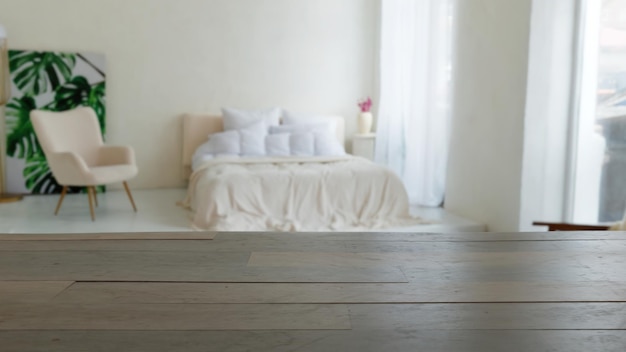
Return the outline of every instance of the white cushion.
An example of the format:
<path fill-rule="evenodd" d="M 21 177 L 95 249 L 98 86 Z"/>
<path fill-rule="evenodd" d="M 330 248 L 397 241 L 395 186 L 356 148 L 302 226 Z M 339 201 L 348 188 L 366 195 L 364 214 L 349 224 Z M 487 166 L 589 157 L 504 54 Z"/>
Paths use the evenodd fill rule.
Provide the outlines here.
<path fill-rule="evenodd" d="M 290 134 L 290 143 L 291 155 L 296 156 L 315 156 L 315 142 L 314 135 L 309 132 L 306 133 L 296 133 Z"/>
<path fill-rule="evenodd" d="M 224 132 L 216 133 L 209 136 L 209 139 L 207 145 L 207 149 L 213 154 L 238 154 L 241 152 L 241 148 L 240 135 L 238 131 L 226 131 Z"/>
<path fill-rule="evenodd" d="M 282 124 L 285 125 L 298 125 L 316 123 L 323 123 L 327 124 L 330 133 L 334 135 L 336 134 L 337 126 L 336 121 L 332 118 L 326 117 L 321 115 L 306 113 L 295 113 L 287 111 L 283 111 Z"/>
<path fill-rule="evenodd" d="M 245 156 L 261 156 L 266 154 L 265 139 L 268 134 L 267 126 L 265 120 L 261 120 L 254 123 L 243 129 L 237 130 L 240 134 L 240 155 Z"/>
<path fill-rule="evenodd" d="M 346 154 L 343 146 L 337 140 L 335 135 L 327 133 L 321 132 L 313 132 L 315 143 L 315 156 L 342 156 Z"/>
<path fill-rule="evenodd" d="M 266 136 L 265 140 L 266 154 L 269 156 L 288 156 L 291 154 L 290 141 L 290 134 L 285 133 L 283 134 L 270 134 Z"/>
<path fill-rule="evenodd" d="M 261 156 L 266 155 L 265 146 L 265 138 L 268 133 L 265 121 L 261 120 L 250 125 L 246 128 L 237 130 L 232 130 L 211 134 L 208 140 L 196 149 L 192 158 L 192 167 L 194 170 L 203 162 L 209 159 L 219 156 L 231 156 L 235 155 L 248 156 Z"/>
<path fill-rule="evenodd" d="M 200 146 L 196 151 L 193 156 L 192 159 L 192 170 L 194 171 L 198 169 L 203 163 L 216 157 L 214 154 L 205 152 L 206 151 L 201 150 L 202 146 Z"/>
<path fill-rule="evenodd" d="M 236 131 L 227 131 L 223 132 L 217 133 L 210 135 L 208 141 L 199 146 L 194 153 L 192 160 L 192 169 L 195 170 L 205 161 L 213 158 L 219 155 L 238 155 L 240 152 L 240 134 Z"/>
<path fill-rule="evenodd" d="M 331 124 L 328 122 L 309 122 L 305 123 L 289 125 L 271 126 L 269 130 L 270 134 L 289 133 L 311 133 L 316 132 L 331 133 Z"/>
<path fill-rule="evenodd" d="M 235 130 L 231 130 L 210 135 L 208 141 L 200 146 L 195 152 L 192 161 L 194 171 L 202 162 L 216 157 L 233 156 L 251 157 L 262 156 L 338 156 L 345 155 L 345 151 L 334 135 L 329 133 L 327 123 L 313 123 L 288 126 L 271 126 L 272 131 L 279 133 L 268 134 L 265 120 L 259 120 L 246 128 Z"/>
<path fill-rule="evenodd" d="M 265 121 L 267 126 L 274 126 L 279 125 L 280 117 L 282 112 L 280 108 L 273 108 L 261 110 L 245 110 L 230 108 L 222 108 L 223 119 L 224 123 L 224 130 L 232 130 L 241 129 L 261 120 Z"/>

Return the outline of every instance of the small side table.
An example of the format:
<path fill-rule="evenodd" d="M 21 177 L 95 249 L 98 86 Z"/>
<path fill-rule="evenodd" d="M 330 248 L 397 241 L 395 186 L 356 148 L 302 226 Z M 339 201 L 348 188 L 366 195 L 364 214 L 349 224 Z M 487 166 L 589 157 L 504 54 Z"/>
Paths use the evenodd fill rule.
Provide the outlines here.
<path fill-rule="evenodd" d="M 360 156 L 368 159 L 373 161 L 375 152 L 375 133 L 369 133 L 367 134 L 357 134 L 353 136 L 352 143 L 352 154 L 356 156 Z"/>

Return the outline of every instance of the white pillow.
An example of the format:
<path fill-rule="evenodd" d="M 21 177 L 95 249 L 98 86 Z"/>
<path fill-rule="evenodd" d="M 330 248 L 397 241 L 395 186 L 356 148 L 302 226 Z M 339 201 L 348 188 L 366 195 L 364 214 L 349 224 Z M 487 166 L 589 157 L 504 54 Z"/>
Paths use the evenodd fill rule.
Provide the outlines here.
<path fill-rule="evenodd" d="M 305 123 L 289 125 L 271 126 L 269 130 L 270 134 L 289 133 L 309 133 L 318 132 L 327 133 L 331 133 L 331 124 L 328 122 L 309 122 Z"/>
<path fill-rule="evenodd" d="M 334 134 L 325 133 L 319 132 L 314 133 L 315 145 L 315 156 L 342 156 L 346 154 L 344 147 L 341 145 Z"/>
<path fill-rule="evenodd" d="M 265 120 L 261 120 L 243 129 L 237 130 L 240 135 L 240 154 L 243 156 L 261 156 L 266 154 L 265 139 L 268 134 L 267 126 Z"/>
<path fill-rule="evenodd" d="M 269 156 L 288 156 L 291 154 L 290 141 L 290 134 L 286 133 L 281 134 L 271 134 L 266 136 L 265 141 L 266 154 Z"/>
<path fill-rule="evenodd" d="M 197 149 L 192 158 L 192 169 L 193 171 L 197 170 L 200 166 L 202 164 L 206 161 L 214 158 L 215 157 L 213 154 L 203 151 L 202 149 L 208 142 L 202 145 Z"/>
<path fill-rule="evenodd" d="M 197 148 L 192 158 L 192 169 L 195 170 L 205 161 L 213 158 L 219 155 L 238 155 L 240 152 L 240 134 L 236 131 L 227 131 L 225 132 L 216 133 L 209 136 L 209 140 Z"/>
<path fill-rule="evenodd" d="M 209 135 L 208 145 L 208 149 L 211 154 L 240 154 L 241 150 L 241 142 L 240 133 L 237 131 L 226 131 L 224 132 L 216 133 Z"/>
<path fill-rule="evenodd" d="M 266 154 L 265 149 L 265 138 L 268 133 L 265 121 L 261 120 L 243 129 L 237 130 L 232 130 L 216 133 L 209 135 L 209 140 L 197 148 L 192 159 L 192 164 L 194 168 L 204 160 L 220 156 L 230 156 L 234 155 L 251 156 L 261 156 Z"/>
<path fill-rule="evenodd" d="M 282 112 L 280 108 L 273 108 L 262 110 L 243 110 L 231 108 L 222 108 L 222 112 L 224 124 L 224 130 L 233 130 L 247 127 L 252 124 L 261 120 L 265 121 L 267 126 L 274 126 L 279 125 L 280 117 Z"/>
<path fill-rule="evenodd" d="M 290 134 L 290 143 L 291 155 L 296 156 L 315 156 L 315 141 L 313 133 L 296 133 Z"/>
<path fill-rule="evenodd" d="M 337 140 L 335 136 L 330 134 L 326 131 L 311 132 L 307 131 L 288 133 L 267 134 L 267 129 L 264 121 L 259 121 L 244 129 L 227 131 L 213 134 L 209 136 L 209 140 L 200 146 L 194 153 L 192 164 L 194 171 L 202 162 L 216 157 L 229 156 L 301 156 L 341 156 L 346 154 L 343 147 Z"/>
<path fill-rule="evenodd" d="M 329 117 L 306 113 L 295 113 L 287 111 L 283 111 L 282 124 L 285 125 L 295 125 L 315 123 L 326 123 L 329 127 L 329 132 L 334 135 L 336 135 L 337 127 L 337 123 L 335 119 Z"/>

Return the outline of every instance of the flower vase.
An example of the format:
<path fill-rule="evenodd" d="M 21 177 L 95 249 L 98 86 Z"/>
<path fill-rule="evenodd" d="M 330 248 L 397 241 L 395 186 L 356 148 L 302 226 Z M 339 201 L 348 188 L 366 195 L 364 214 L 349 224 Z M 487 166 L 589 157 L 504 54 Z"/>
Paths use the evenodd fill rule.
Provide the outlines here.
<path fill-rule="evenodd" d="M 371 132 L 373 121 L 373 116 L 371 112 L 361 112 L 358 117 L 358 133 L 361 134 L 368 134 Z"/>

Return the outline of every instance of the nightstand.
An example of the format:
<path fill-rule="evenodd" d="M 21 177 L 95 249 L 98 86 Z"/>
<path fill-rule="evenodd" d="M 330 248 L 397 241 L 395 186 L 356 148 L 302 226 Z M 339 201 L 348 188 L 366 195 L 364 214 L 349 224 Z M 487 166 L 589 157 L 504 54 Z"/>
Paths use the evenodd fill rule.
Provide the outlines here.
<path fill-rule="evenodd" d="M 357 134 L 353 136 L 352 143 L 352 154 L 356 156 L 360 156 L 368 159 L 374 161 L 375 145 L 375 133 L 370 133 L 368 134 Z"/>

